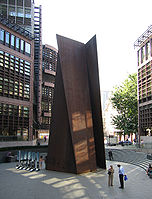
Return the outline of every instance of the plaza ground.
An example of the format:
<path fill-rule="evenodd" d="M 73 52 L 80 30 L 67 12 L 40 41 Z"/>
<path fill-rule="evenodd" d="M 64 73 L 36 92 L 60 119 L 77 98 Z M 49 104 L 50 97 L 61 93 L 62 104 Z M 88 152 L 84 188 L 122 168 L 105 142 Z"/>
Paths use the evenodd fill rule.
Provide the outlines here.
<path fill-rule="evenodd" d="M 112 161 L 113 162 L 107 161 L 107 169 L 111 163 L 115 168 L 114 179 L 114 187 L 108 187 L 108 180 L 107 171 L 100 169 L 96 172 L 79 175 L 72 174 L 52 171 L 45 170 L 44 168 L 38 172 L 28 172 L 24 170 L 16 170 L 15 168 L 16 162 L 6 163 L 0 163 L 0 199 L 11 199 L 9 198 L 18 199 L 80 199 L 143 199 L 147 199 L 151 198 L 151 193 L 152 179 L 150 179 L 142 168 L 130 164 L 124 163 L 119 163 L 123 165 L 123 166 L 128 177 L 128 181 L 126 181 L 125 185 L 125 189 L 119 189 L 118 168 L 117 166 L 118 162 Z"/>

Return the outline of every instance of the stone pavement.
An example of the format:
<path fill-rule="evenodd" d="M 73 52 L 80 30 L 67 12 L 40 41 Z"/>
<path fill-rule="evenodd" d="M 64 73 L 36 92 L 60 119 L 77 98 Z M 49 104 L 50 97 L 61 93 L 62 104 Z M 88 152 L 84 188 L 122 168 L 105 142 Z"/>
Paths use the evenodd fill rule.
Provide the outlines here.
<path fill-rule="evenodd" d="M 0 199 L 57 199 L 143 199 L 147 199 L 151 198 L 151 194 L 152 180 L 146 175 L 144 170 L 139 167 L 130 164 L 124 163 L 119 163 L 123 165 L 123 166 L 128 177 L 128 181 L 126 181 L 125 185 L 125 189 L 119 189 L 118 170 L 117 166 L 118 162 L 111 162 L 107 161 L 107 169 L 111 163 L 115 168 L 114 179 L 114 187 L 107 187 L 107 171 L 100 169 L 96 172 L 80 175 L 51 171 L 43 169 L 38 172 L 30 172 L 23 170 L 16 170 L 15 167 L 16 163 L 0 163 Z"/>

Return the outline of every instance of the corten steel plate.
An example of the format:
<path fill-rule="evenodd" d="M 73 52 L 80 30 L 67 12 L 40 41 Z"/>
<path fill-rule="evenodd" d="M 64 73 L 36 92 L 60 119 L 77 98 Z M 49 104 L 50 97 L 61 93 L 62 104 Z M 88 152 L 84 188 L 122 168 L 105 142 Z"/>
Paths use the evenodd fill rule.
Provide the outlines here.
<path fill-rule="evenodd" d="M 96 156 L 97 158 L 97 163 L 100 167 L 105 168 L 105 157 L 104 150 L 103 133 L 101 117 L 101 111 L 95 110 L 101 108 L 100 101 L 100 96 L 98 72 L 97 55 L 95 47 L 96 47 L 96 42 L 92 44 L 92 39 L 86 45 L 82 43 L 57 35 L 57 37 L 59 52 L 58 57 L 56 78 L 54 94 L 54 102 L 52 114 L 52 119 L 50 131 L 51 132 L 49 141 L 47 163 L 47 169 L 75 173 L 82 173 L 96 170 Z M 92 73 L 94 63 L 96 68 L 92 78 L 98 78 L 94 80 L 88 76 Z M 90 55 L 94 55 L 96 56 L 92 61 Z M 92 83 L 88 81 L 97 81 L 97 83 Z M 95 91 L 91 90 L 96 86 Z M 98 96 L 94 96 L 96 91 Z M 95 104 L 95 108 L 90 107 Z M 99 121 L 95 122 L 95 117 Z M 91 98 L 90 95 L 94 95 Z M 93 40 L 95 40 L 94 36 Z"/>
<path fill-rule="evenodd" d="M 85 45 L 86 47 L 86 51 L 88 74 L 89 85 L 90 95 L 91 104 L 92 112 L 93 126 L 94 136 L 95 142 L 96 156 L 97 165 L 101 168 L 107 169 L 106 168 L 105 157 L 104 138 L 103 128 L 102 117 L 101 101 L 100 90 L 99 76 L 98 63 L 97 51 L 96 36 L 95 36 Z"/>

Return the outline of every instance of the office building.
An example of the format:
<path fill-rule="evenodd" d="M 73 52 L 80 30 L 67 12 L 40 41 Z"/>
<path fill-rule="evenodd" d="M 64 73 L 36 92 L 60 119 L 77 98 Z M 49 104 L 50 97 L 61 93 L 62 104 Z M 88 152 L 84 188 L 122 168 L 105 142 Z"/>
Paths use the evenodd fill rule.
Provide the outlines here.
<path fill-rule="evenodd" d="M 42 117 L 41 128 L 39 131 L 40 138 L 41 137 L 48 136 L 49 134 L 51 118 L 52 108 L 53 104 L 54 88 L 56 72 L 57 58 L 57 49 L 51 46 L 46 44 L 47 45 L 43 45 L 43 49 L 42 64 L 42 71 L 43 69 L 42 76 L 42 88 L 41 107 L 41 115 Z"/>
<path fill-rule="evenodd" d="M 34 0 L 0 0 L 0 16 L 2 29 L 0 37 L 4 40 L 0 44 L 0 49 L 2 49 L 1 60 L 1 65 L 5 66 L 5 59 L 11 59 L 10 56 L 15 56 L 15 65 L 18 69 L 15 68 L 15 73 L 14 78 L 17 79 L 17 70 L 19 70 L 18 79 L 18 95 L 17 92 L 17 83 L 5 77 L 6 76 L 5 67 L 1 69 L 1 76 L 0 87 L 1 91 L 0 98 L 1 105 L 0 120 L 0 128 L 1 126 L 0 134 L 3 138 L 3 140 L 31 140 L 45 135 L 49 135 L 49 129 L 51 116 L 51 112 L 53 100 L 54 84 L 56 71 L 57 55 L 57 51 L 54 47 L 47 45 L 42 46 L 42 12 L 41 6 L 35 6 Z M 10 94 L 6 95 L 5 86 L 5 79 L 12 82 L 11 86 L 8 82 L 8 89 L 13 89 L 13 91 L 6 91 Z M 17 114 L 10 119 L 8 110 L 12 107 L 13 113 Z M 21 111 L 24 116 L 24 107 L 27 108 L 27 118 L 19 116 Z M 9 75 L 12 74 L 12 66 L 8 66 L 8 72 L 7 76 L 10 78 Z M 24 71 L 24 61 L 25 63 L 25 67 L 24 80 L 22 77 L 21 67 Z M 7 58 L 3 57 L 5 54 L 5 50 L 9 54 Z M 30 71 L 29 79 L 27 82 L 27 75 L 29 69 Z M 5 100 L 7 109 L 5 110 L 4 98 L 5 96 Z M 26 95 L 28 89 L 30 96 Z M 17 67 L 16 60 L 19 60 Z M 28 54 L 30 48 L 30 55 Z M 43 58 L 43 64 L 41 63 Z M 21 90 L 21 84 L 23 88 Z M 25 97 L 28 96 L 28 99 Z"/>
<path fill-rule="evenodd" d="M 147 30 L 135 41 L 134 45 L 137 49 L 137 56 L 138 76 L 138 116 L 139 134 L 140 136 L 144 136 L 148 135 L 149 131 L 152 127 L 152 26 L 149 26 Z"/>
<path fill-rule="evenodd" d="M 41 95 L 42 73 L 42 50 L 41 27 L 41 6 L 37 7 L 35 6 L 34 1 L 35 0 L 0 0 L 0 13 L 1 19 L 3 19 L 4 24 L 6 20 L 7 22 L 7 26 L 11 28 L 11 31 L 13 28 L 14 41 L 16 46 L 15 49 L 17 52 L 17 45 L 21 52 L 22 50 L 23 52 L 23 42 L 24 38 L 22 39 L 22 37 L 28 37 L 29 37 L 32 42 L 32 45 L 30 42 L 31 48 L 31 53 L 32 53 L 29 61 L 33 62 L 32 63 L 31 68 L 32 66 L 32 73 L 30 73 L 30 77 L 33 80 L 30 79 L 30 90 L 32 91 L 32 95 L 30 99 L 30 106 L 32 107 L 29 112 L 30 116 L 28 116 L 30 119 L 30 126 L 26 125 L 28 126 L 28 136 L 26 136 L 26 139 L 31 140 L 34 138 L 35 133 L 36 129 L 40 127 L 38 110 L 42 107 L 38 105 L 42 102 L 37 103 L 39 102 L 36 100 L 41 98 L 37 95 Z M 4 43 L 6 47 L 7 43 L 5 41 L 5 39 L 10 41 L 12 46 L 13 40 L 13 36 L 7 34 L 4 38 Z M 15 33 L 20 35 L 22 36 L 21 38 L 16 37 Z M 27 47 L 28 49 L 27 43 L 25 43 L 25 51 Z M 19 61 L 19 67 L 21 67 L 22 62 L 21 64 Z M 6 128 L 10 128 L 9 122 L 8 124 L 7 122 L 8 127 Z M 1 125 L 3 129 L 3 123 L 2 126 L 0 121 L 0 123 L 0 127 Z M 10 141 L 10 137 L 8 134 L 8 138 Z M 25 133 L 21 133 L 23 134 L 25 135 Z M 15 137 L 12 139 L 16 139 Z M 33 40 L 34 37 L 34 42 Z M 15 97 L 14 100 L 15 102 Z M 25 136 L 24 137 L 25 140 Z"/>
<path fill-rule="evenodd" d="M 33 88 L 34 66 L 34 42 L 32 34 L 24 29 L 20 27 L 16 24 L 11 24 L 8 19 L 0 18 L 0 141 L 11 140 L 32 140 L 33 132 L 32 128 L 33 122 Z"/>

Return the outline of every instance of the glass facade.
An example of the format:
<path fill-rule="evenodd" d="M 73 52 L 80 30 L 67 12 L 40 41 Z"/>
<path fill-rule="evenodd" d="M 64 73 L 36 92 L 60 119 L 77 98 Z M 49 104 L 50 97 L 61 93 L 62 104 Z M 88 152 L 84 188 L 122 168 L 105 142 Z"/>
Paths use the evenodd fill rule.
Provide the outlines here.
<path fill-rule="evenodd" d="M 33 100 L 33 72 L 34 68 L 33 64 L 33 58 L 30 53 L 34 51 L 34 46 L 31 47 L 32 44 L 30 40 L 34 39 L 32 35 L 34 28 L 34 1 L 28 0 L 0 0 L 0 11 L 2 23 L 0 30 L 0 43 L 1 47 L 0 52 L 0 141 L 7 139 L 10 140 L 11 136 L 15 140 L 32 140 L 33 132 L 33 110 L 32 106 Z M 27 32 L 26 30 L 30 31 L 31 33 Z"/>
<path fill-rule="evenodd" d="M 3 140 L 5 140 L 9 135 L 9 137 L 12 136 L 12 139 L 15 140 L 20 139 L 24 139 L 24 138 L 23 134 L 25 130 L 28 131 L 29 121 L 29 108 L 25 106 L 17 105 L 10 104 L 0 103 L 0 139 Z M 27 135 L 25 139 L 29 138 L 28 137 Z"/>
<path fill-rule="evenodd" d="M 13 19 L 15 23 L 19 24 L 27 30 L 31 32 L 32 32 L 32 22 L 31 17 L 32 17 L 31 13 L 32 7 L 31 0 L 12 0 L 6 1 L 0 0 L 0 14 L 4 15 L 3 16 L 12 20 Z"/>
<path fill-rule="evenodd" d="M 11 98 L 19 99 L 27 101 L 29 101 L 30 97 L 30 76 L 31 64 L 28 62 L 24 60 L 7 53 L 3 51 L 0 51 L 0 96 L 3 96 Z"/>

